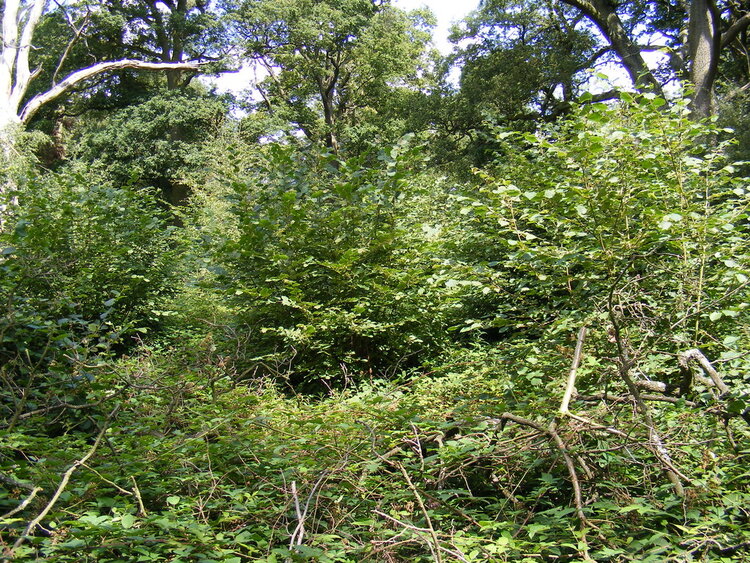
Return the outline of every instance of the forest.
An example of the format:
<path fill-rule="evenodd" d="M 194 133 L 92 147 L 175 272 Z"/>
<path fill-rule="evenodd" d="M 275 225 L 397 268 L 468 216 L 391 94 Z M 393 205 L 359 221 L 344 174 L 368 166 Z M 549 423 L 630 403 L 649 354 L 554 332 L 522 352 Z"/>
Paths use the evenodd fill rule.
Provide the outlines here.
<path fill-rule="evenodd" d="M 451 31 L 452 51 L 441 54 L 432 38 L 437 19 L 428 7 L 408 12 L 390 0 L 1 0 L 0 85 L 0 561 L 111 562 L 328 562 L 747 561 L 750 557 L 750 9 L 747 0 L 485 0 Z M 250 77 L 228 93 L 215 86 L 218 76 Z"/>

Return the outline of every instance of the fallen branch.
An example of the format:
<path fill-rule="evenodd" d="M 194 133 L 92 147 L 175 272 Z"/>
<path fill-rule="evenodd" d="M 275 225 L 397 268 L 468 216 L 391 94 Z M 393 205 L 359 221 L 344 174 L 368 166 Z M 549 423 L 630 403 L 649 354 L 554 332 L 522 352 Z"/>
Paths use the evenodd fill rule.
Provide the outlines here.
<path fill-rule="evenodd" d="M 435 531 L 428 528 L 421 528 L 399 520 L 377 509 L 372 511 L 373 513 L 383 517 L 401 526 L 405 529 L 411 530 L 421 534 L 429 534 Z M 436 544 L 439 551 L 436 553 L 433 551 L 436 561 L 441 559 L 439 553 L 440 551 L 444 551 L 459 560 L 468 563 L 468 561 L 461 553 L 451 550 L 440 545 Z M 388 543 L 384 541 L 379 543 Z"/>
<path fill-rule="evenodd" d="M 4 515 L 0 517 L 0 521 L 5 520 L 18 513 L 25 509 L 28 505 L 35 497 L 37 493 L 43 490 L 41 487 L 34 487 L 27 498 L 16 507 Z"/>
<path fill-rule="evenodd" d="M 92 403 L 78 404 L 74 404 L 66 402 L 58 402 L 58 403 L 23 413 L 19 413 L 7 424 L 0 425 L 3 428 L 12 428 L 18 420 L 23 420 L 41 414 L 46 414 L 54 410 L 61 409 L 79 410 L 92 409 L 100 406 L 116 395 L 112 394 Z"/>
<path fill-rule="evenodd" d="M 589 525 L 585 513 L 580 484 L 575 465 L 566 445 L 557 432 L 555 420 L 546 428 L 537 422 L 506 412 L 499 416 L 501 420 L 514 422 L 517 424 L 530 427 L 548 436 L 561 454 L 565 462 L 574 492 L 574 501 L 577 515 L 582 533 Z M 584 534 L 582 537 L 584 559 L 589 560 L 590 557 Z"/>
<path fill-rule="evenodd" d="M 585 395 L 580 395 L 576 396 L 576 400 L 587 402 L 603 401 L 620 402 L 632 402 L 632 397 L 628 396 L 617 395 L 609 393 L 597 393 L 599 394 Z M 697 403 L 678 397 L 674 397 L 659 395 L 645 394 L 641 394 L 641 399 L 648 401 L 666 402 L 674 404 L 682 402 L 687 406 L 692 407 L 698 407 Z"/>
<path fill-rule="evenodd" d="M 587 328 L 584 326 L 579 330 L 571 368 L 569 374 L 565 392 L 562 401 L 559 411 L 562 414 L 568 414 L 569 410 L 569 404 L 572 397 L 575 392 L 575 383 L 577 374 L 577 370 L 580 364 L 583 346 Z"/>
<path fill-rule="evenodd" d="M 19 481 L 9 476 L 2 472 L 0 472 L 0 481 L 12 487 L 21 488 L 32 491 L 35 488 L 34 485 L 30 485 Z"/>
<path fill-rule="evenodd" d="M 691 361 L 696 361 L 710 378 L 713 383 L 718 389 L 723 396 L 730 391 L 729 387 L 725 384 L 719 374 L 706 357 L 699 349 L 690 349 L 680 354 L 678 358 L 680 365 L 687 367 Z"/>
<path fill-rule="evenodd" d="M 629 344 L 624 336 L 615 312 L 614 297 L 617 285 L 626 272 L 630 264 L 620 272 L 612 286 L 608 296 L 608 315 L 612 326 L 614 338 L 618 352 L 617 369 L 620 377 L 626 386 L 648 431 L 648 440 L 654 454 L 661 464 L 666 477 L 672 484 L 676 495 L 682 497 L 686 494 L 680 478 L 685 476 L 677 471 L 669 453 L 657 430 L 649 405 L 643 400 L 639 389 L 630 374 L 631 370 L 635 364 L 635 360 L 632 356 Z"/>
<path fill-rule="evenodd" d="M 30 521 L 22 534 L 14 543 L 10 551 L 10 556 L 12 557 L 13 552 L 25 542 L 37 528 L 41 522 L 53 508 L 67 486 L 72 475 L 77 469 L 83 465 L 94 455 L 102 441 L 110 420 L 114 417 L 120 406 L 117 406 L 108 416 L 103 425 L 94 443 L 85 455 L 74 463 L 64 474 L 62 479 L 57 489 L 48 503 L 36 517 Z"/>

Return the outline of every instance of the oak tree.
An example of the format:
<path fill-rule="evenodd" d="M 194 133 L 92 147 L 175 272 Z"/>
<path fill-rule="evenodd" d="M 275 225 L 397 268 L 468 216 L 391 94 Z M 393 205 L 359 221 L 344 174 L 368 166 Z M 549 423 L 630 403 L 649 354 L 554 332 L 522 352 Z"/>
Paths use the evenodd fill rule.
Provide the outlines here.
<path fill-rule="evenodd" d="M 399 87 L 415 87 L 429 36 L 427 30 L 430 14 L 416 12 L 408 14 L 380 0 L 245 0 L 235 8 L 236 31 L 243 40 L 246 55 L 261 67 L 268 76 L 257 86 L 262 101 L 256 106 L 264 113 L 289 123 L 312 141 L 323 143 L 336 153 L 340 150 L 345 128 L 377 115 L 389 94 Z"/>

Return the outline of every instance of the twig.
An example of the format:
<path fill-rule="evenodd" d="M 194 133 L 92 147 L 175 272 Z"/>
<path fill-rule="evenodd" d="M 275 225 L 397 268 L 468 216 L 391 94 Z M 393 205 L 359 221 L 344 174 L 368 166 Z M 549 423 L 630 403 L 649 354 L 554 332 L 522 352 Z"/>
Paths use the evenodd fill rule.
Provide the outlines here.
<path fill-rule="evenodd" d="M 303 536 L 305 532 L 304 525 L 309 509 L 311 503 L 316 493 L 328 475 L 330 471 L 323 471 L 313 486 L 303 508 L 300 507 L 299 499 L 296 487 L 296 482 L 292 481 L 291 486 L 298 523 L 290 539 L 290 550 L 296 545 L 302 545 Z"/>
<path fill-rule="evenodd" d="M 573 460 L 566 446 L 556 430 L 556 426 L 554 420 L 546 429 L 540 424 L 528 419 L 506 412 L 501 415 L 501 419 L 515 422 L 515 423 L 533 428 L 547 435 L 553 442 L 563 457 L 569 474 L 574 491 L 574 500 L 576 507 L 576 512 L 582 529 L 584 529 L 589 525 L 583 509 L 584 504 L 582 498 L 580 484 Z"/>
<path fill-rule="evenodd" d="M 574 492 L 574 501 L 581 532 L 581 550 L 584 560 L 590 561 L 591 559 L 586 538 L 586 531 L 590 524 L 583 509 L 584 505 L 580 484 L 574 462 L 567 447 L 557 431 L 554 419 L 547 428 L 531 420 L 506 412 L 501 415 L 501 419 L 515 422 L 515 423 L 533 428 L 547 435 L 552 441 L 564 459 L 565 463 Z"/>
<path fill-rule="evenodd" d="M 440 551 L 441 547 L 431 519 L 422 498 L 403 465 L 397 462 L 391 462 L 399 469 L 415 497 L 426 520 L 431 538 L 435 547 L 435 558 L 437 563 L 442 563 L 442 559 L 440 555 Z"/>
<path fill-rule="evenodd" d="M 569 410 L 569 404 L 575 390 L 575 383 L 577 374 L 577 370 L 580 364 L 584 340 L 586 333 L 586 327 L 582 326 L 578 333 L 574 356 L 569 374 L 565 392 L 562 401 L 559 412 L 562 414 L 568 414 Z"/>
<path fill-rule="evenodd" d="M 575 399 L 586 402 L 601 401 L 608 401 L 619 402 L 632 401 L 632 397 L 616 395 L 609 393 L 600 393 L 596 394 L 583 396 L 579 395 Z M 674 404 L 682 402 L 689 407 L 695 407 L 699 406 L 695 402 L 683 399 L 682 397 L 675 397 L 647 394 L 641 394 L 642 400 L 667 402 Z"/>
<path fill-rule="evenodd" d="M 138 503 L 141 516 L 146 517 L 148 514 L 144 505 L 140 491 L 136 481 L 135 477 L 131 475 L 130 477 L 132 481 L 133 485 L 133 493 L 136 498 Z"/>
<path fill-rule="evenodd" d="M 394 522 L 408 529 L 423 533 L 428 533 L 431 531 L 427 528 L 422 528 L 399 520 L 379 510 L 376 509 L 372 512 Z"/>
<path fill-rule="evenodd" d="M 41 487 L 34 487 L 29 496 L 21 503 L 16 507 L 4 515 L 0 517 L 0 521 L 4 520 L 25 509 L 28 505 L 35 497 L 37 493 L 43 490 Z"/>
<path fill-rule="evenodd" d="M 421 533 L 428 534 L 435 531 L 428 528 L 421 528 L 399 520 L 379 510 L 373 510 L 374 513 L 402 526 L 403 528 L 412 530 Z M 468 560 L 460 553 L 441 546 L 438 543 L 437 547 L 439 551 L 436 553 L 436 560 L 440 560 L 439 552 L 441 550 L 455 557 L 459 560 L 468 563 Z"/>
<path fill-rule="evenodd" d="M 15 542 L 11 549 L 11 553 L 26 541 L 40 523 L 52 509 L 65 489 L 72 475 L 79 467 L 83 465 L 94 455 L 100 444 L 108 427 L 108 423 L 115 415 L 119 408 L 118 404 L 108 416 L 103 425 L 94 443 L 85 455 L 74 463 L 64 474 L 62 479 L 56 491 L 48 503 L 44 508 L 35 518 L 31 520 L 22 534 Z"/>
<path fill-rule="evenodd" d="M 296 481 L 291 481 L 291 491 L 294 502 L 296 515 L 298 523 L 293 533 L 290 538 L 289 548 L 292 549 L 296 546 L 302 544 L 302 540 L 305 532 L 304 527 L 304 516 L 302 512 L 296 486 Z"/>
<path fill-rule="evenodd" d="M 84 463 L 79 464 L 84 467 L 98 476 L 101 480 L 110 485 L 116 488 L 120 493 L 128 495 L 133 497 L 133 493 L 121 487 L 112 481 L 106 478 L 100 473 L 95 469 Z"/>
<path fill-rule="evenodd" d="M 698 362 L 704 371 L 709 376 L 720 392 L 723 395 L 729 392 L 729 388 L 723 381 L 719 374 L 706 357 L 699 349 L 690 349 L 679 355 L 679 359 L 680 365 L 687 365 L 691 360 Z"/>

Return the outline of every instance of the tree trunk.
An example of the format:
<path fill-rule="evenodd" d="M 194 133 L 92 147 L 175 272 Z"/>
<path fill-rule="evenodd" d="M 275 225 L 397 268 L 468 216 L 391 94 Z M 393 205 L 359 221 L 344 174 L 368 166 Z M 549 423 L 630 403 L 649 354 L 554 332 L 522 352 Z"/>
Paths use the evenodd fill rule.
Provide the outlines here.
<path fill-rule="evenodd" d="M 0 178 L 0 234 L 4 231 L 7 221 L 9 210 L 16 203 L 15 198 L 11 198 L 9 192 L 15 191 L 15 184 L 13 176 L 12 164 L 14 160 L 14 146 L 15 138 L 20 128 L 20 123 L 15 115 L 8 112 L 6 107 L 6 111 L 0 112 L 0 168 L 2 175 Z"/>
<path fill-rule="evenodd" d="M 712 116 L 716 109 L 714 90 L 714 84 L 716 77 L 721 44 L 721 37 L 719 29 L 720 21 L 720 16 L 713 0 L 691 0 L 688 33 L 689 78 L 695 90 L 692 106 L 694 116 L 699 119 Z"/>
<path fill-rule="evenodd" d="M 338 140 L 335 133 L 336 123 L 336 115 L 333 85 L 324 89 L 322 81 L 319 81 L 321 98 L 326 126 L 326 145 L 332 150 L 334 154 L 338 154 L 340 149 Z"/>

